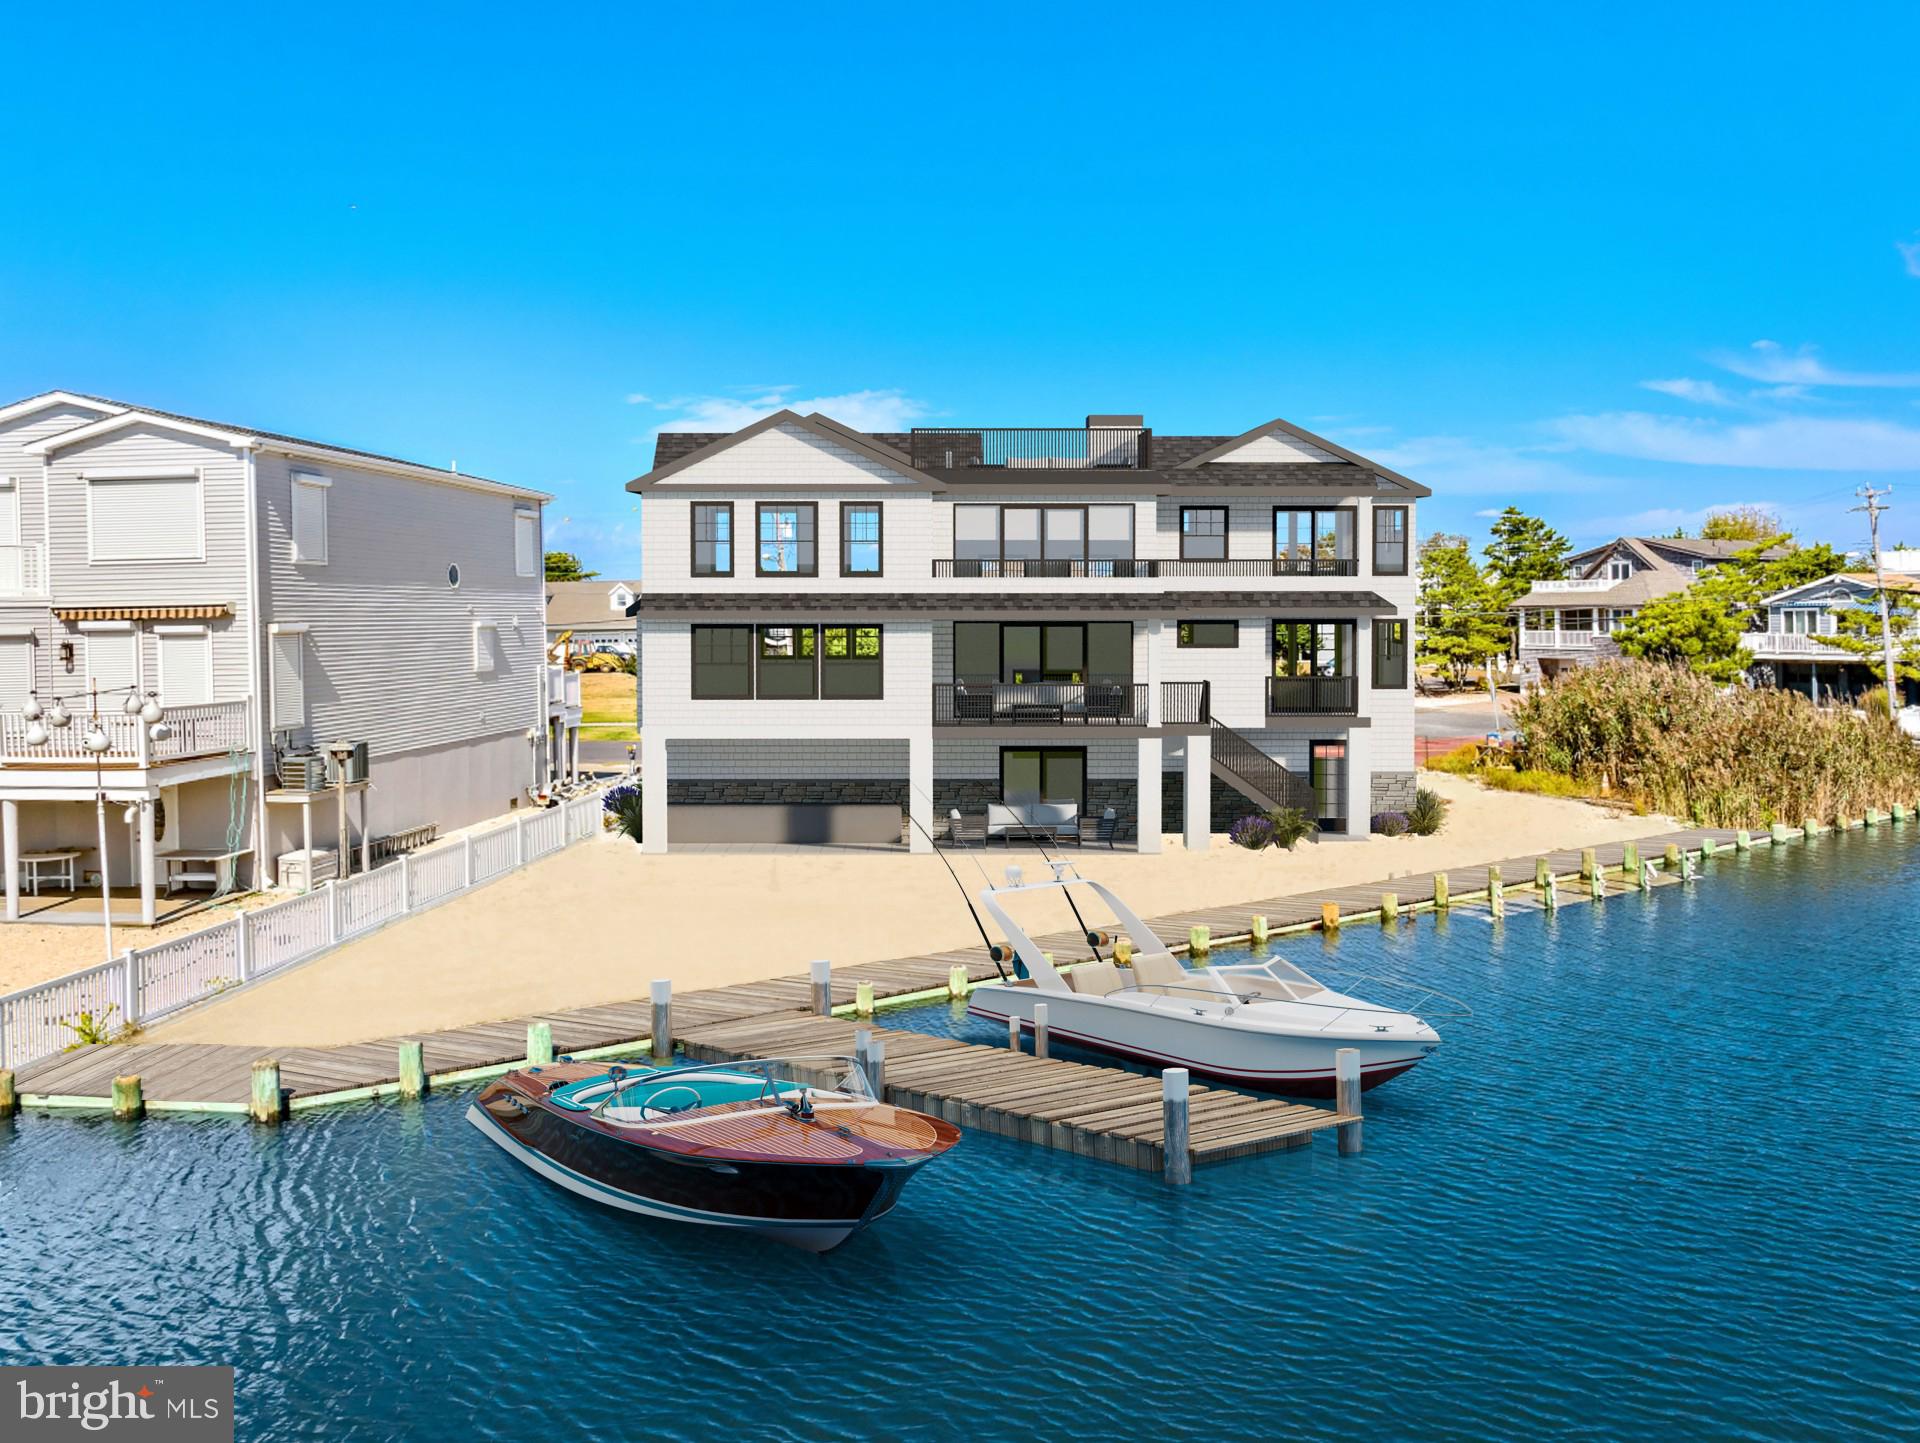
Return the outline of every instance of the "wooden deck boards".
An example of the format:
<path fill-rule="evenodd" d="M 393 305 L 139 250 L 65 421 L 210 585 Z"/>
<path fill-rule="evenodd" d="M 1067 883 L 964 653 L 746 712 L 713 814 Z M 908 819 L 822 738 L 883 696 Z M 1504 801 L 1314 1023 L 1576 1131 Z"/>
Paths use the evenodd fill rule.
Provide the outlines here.
<path fill-rule="evenodd" d="M 1150 1170 L 1163 1167 L 1158 1081 L 1132 1073 L 888 1028 L 886 1082 L 889 1099 L 983 1130 Z M 393 1085 L 398 1074 L 398 1037 L 331 1048 L 266 1049 L 208 1044 L 135 1043 L 81 1048 L 21 1070 L 16 1083 L 24 1103 L 107 1104 L 113 1077 L 137 1072 L 150 1103 L 232 1105 L 246 1102 L 255 1058 L 275 1055 L 289 1096 L 309 1100 Z M 854 1020 L 813 1016 L 810 978 L 799 975 L 676 996 L 672 1001 L 676 1038 L 696 1060 L 721 1060 L 756 1054 L 853 1050 Z M 547 1022 L 558 1054 L 639 1046 L 651 1031 L 651 1003 L 638 999 L 465 1026 L 419 1037 L 429 1077 L 502 1067 L 524 1059 L 528 1023 Z M 1271 931 L 1320 926 L 1322 903 L 1334 901 L 1344 919 L 1375 916 L 1384 892 L 1394 892 L 1405 921 L 1432 905 L 1435 873 L 1422 872 L 1371 883 L 1150 918 L 1148 925 L 1169 947 L 1184 951 L 1191 926 L 1205 925 L 1215 941 L 1248 935 L 1254 915 L 1265 916 Z M 1342 1119 L 1325 1108 L 1258 1099 L 1227 1089 L 1194 1087 L 1190 1107 L 1193 1159 L 1199 1164 L 1299 1144 Z M 982 946 L 834 968 L 831 989 L 836 1007 L 854 1004 L 859 983 L 871 983 L 876 1000 L 945 989 L 951 967 L 963 966 L 972 982 L 998 975 Z M 1536 856 L 1497 861 L 1508 911 L 1540 911 L 1546 902 L 1534 885 Z M 1579 848 L 1545 853 L 1561 906 L 1590 900 Z M 1736 834 L 1728 829 L 1688 829 L 1639 841 L 1639 856 L 1658 863 L 1669 843 L 1697 853 L 1704 838 L 1730 851 Z M 1488 863 L 1447 871 L 1455 911 L 1487 913 Z M 1624 843 L 1595 846 L 1608 897 L 1636 890 L 1619 873 Z M 1091 956 L 1084 935 L 1062 931 L 1035 939 L 1064 964 Z M 1656 868 L 1654 886 L 1675 885 L 1680 879 Z"/>

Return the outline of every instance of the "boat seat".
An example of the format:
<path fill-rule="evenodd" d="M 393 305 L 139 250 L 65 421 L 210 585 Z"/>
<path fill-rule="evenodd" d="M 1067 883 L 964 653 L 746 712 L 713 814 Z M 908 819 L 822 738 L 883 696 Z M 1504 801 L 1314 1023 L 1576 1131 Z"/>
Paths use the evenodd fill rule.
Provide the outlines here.
<path fill-rule="evenodd" d="M 1167 951 L 1137 954 L 1133 959 L 1136 984 L 1142 992 L 1202 1001 L 1204 993 L 1215 993 L 1227 999 L 1233 999 L 1232 989 L 1222 979 L 1207 971 L 1193 971 L 1186 968 Z"/>
<path fill-rule="evenodd" d="M 1119 968 L 1110 962 L 1102 960 L 1083 964 L 1065 974 L 1074 991 L 1081 995 L 1105 996 L 1121 988 L 1125 983 Z"/>

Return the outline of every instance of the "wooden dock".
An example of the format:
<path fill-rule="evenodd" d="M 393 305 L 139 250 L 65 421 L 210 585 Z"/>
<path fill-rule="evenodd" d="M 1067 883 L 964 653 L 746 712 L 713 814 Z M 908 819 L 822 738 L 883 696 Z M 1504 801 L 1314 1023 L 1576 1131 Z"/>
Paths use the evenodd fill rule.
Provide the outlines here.
<path fill-rule="evenodd" d="M 1158 1080 L 1151 1077 L 889 1029 L 886 1086 L 889 1099 L 973 1127 L 1140 1168 L 1163 1167 Z M 531 1024 L 548 1025 L 556 1054 L 590 1058 L 636 1053 L 650 1046 L 650 1003 L 639 1000 L 479 1024 L 409 1039 L 387 1038 L 335 1048 L 272 1049 L 289 1111 L 397 1093 L 401 1042 L 419 1041 L 428 1078 L 443 1085 L 491 1075 L 526 1062 Z M 114 1078 L 138 1074 L 147 1110 L 247 1114 L 252 1066 L 264 1051 L 251 1046 L 136 1043 L 81 1048 L 22 1070 L 14 1083 L 23 1106 L 109 1108 Z M 697 1061 L 795 1051 L 852 1053 L 853 1022 L 813 1016 L 811 979 L 800 975 L 674 996 L 675 1037 Z M 1436 873 L 1417 873 L 1361 887 L 1277 897 L 1154 918 L 1147 924 L 1171 950 L 1186 951 L 1191 927 L 1206 926 L 1215 944 L 1245 940 L 1259 915 L 1275 938 L 1335 925 L 1382 919 L 1388 892 L 1400 917 L 1436 908 Z M 1328 1109 L 1257 1099 L 1225 1088 L 1192 1091 L 1192 1152 L 1203 1163 L 1306 1143 L 1313 1133 L 1347 1120 Z M 835 1012 L 851 1014 L 862 983 L 880 1004 L 945 996 L 952 967 L 963 967 L 970 984 L 998 975 L 983 946 L 832 969 Z M 1670 846 L 1696 861 L 1709 848 L 1733 852 L 1737 834 L 1726 830 L 1694 829 L 1593 849 L 1607 897 L 1680 880 L 1661 866 Z M 1501 913 L 1540 909 L 1547 899 L 1535 885 L 1538 858 L 1530 856 L 1448 873 L 1447 910 L 1468 915 L 1493 912 L 1492 877 L 1499 876 Z M 1562 906 L 1590 899 L 1580 851 L 1558 851 L 1544 858 Z M 1060 932 L 1035 939 L 1064 964 L 1090 956 L 1083 935 Z M 1623 853 L 1630 845 L 1650 868 L 1622 874 Z M 1755 834 L 1751 846 L 1769 846 L 1766 834 Z"/>
<path fill-rule="evenodd" d="M 888 1028 L 885 1038 L 884 1094 L 887 1101 L 944 1118 L 958 1125 L 1153 1172 L 1164 1170 L 1162 1086 L 1158 1076 L 1071 1062 Z M 1231 1089 L 1194 1086 L 1190 1091 L 1191 1159 L 1196 1166 L 1307 1144 L 1314 1132 L 1358 1119 L 1326 1108 L 1257 1098 Z M 679 1038 L 682 1052 L 693 1061 L 724 1062 L 759 1056 L 855 1053 L 855 1021 L 788 1012 L 721 1024 Z"/>

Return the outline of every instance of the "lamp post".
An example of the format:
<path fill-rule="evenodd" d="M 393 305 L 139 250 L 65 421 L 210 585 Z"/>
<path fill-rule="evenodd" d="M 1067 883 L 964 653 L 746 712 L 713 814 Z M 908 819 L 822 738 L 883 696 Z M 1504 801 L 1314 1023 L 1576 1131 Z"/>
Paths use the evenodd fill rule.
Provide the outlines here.
<path fill-rule="evenodd" d="M 97 841 L 100 862 L 99 873 L 107 961 L 115 956 L 108 856 L 108 831 L 103 759 L 112 746 L 112 739 L 100 713 L 100 689 L 96 682 L 85 691 L 66 697 L 56 695 L 49 706 L 43 709 L 36 694 L 31 694 L 23 713 L 28 723 L 24 739 L 31 748 L 50 746 L 55 733 L 69 729 L 75 720 L 65 704 L 69 699 L 84 702 L 87 718 L 80 742 L 91 756 L 95 770 Z M 164 740 L 171 734 L 156 692 L 142 695 L 136 685 L 108 692 L 124 691 L 123 713 L 146 729 L 150 741 Z"/>

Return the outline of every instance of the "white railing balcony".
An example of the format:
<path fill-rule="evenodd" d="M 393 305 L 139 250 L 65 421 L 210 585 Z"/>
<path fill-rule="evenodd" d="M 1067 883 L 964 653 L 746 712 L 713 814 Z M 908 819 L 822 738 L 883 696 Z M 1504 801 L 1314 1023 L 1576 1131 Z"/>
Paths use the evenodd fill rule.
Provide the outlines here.
<path fill-rule="evenodd" d="M 1596 578 L 1552 580 L 1534 582 L 1531 590 L 1535 592 L 1574 592 L 1605 591 L 1622 584 L 1620 580 L 1601 577 Z"/>
<path fill-rule="evenodd" d="M 1742 645 L 1757 655 L 1793 658 L 1844 660 L 1853 659 L 1854 654 L 1832 644 L 1828 638 L 1817 634 L 1777 631 L 1744 633 L 1741 638 Z"/>
<path fill-rule="evenodd" d="M 102 765 L 114 767 L 145 767 L 193 758 L 249 751 L 253 745 L 246 700 L 166 707 L 164 722 L 166 735 L 153 739 L 147 723 L 116 709 L 102 714 L 99 725 L 109 741 L 106 751 L 95 754 L 84 742 L 93 724 L 86 716 L 76 715 L 68 727 L 49 730 L 47 742 L 37 746 L 27 743 L 28 720 L 18 711 L 0 712 L 0 760 L 10 764 L 43 764 L 65 767 L 91 767 L 97 758 Z"/>
<path fill-rule="evenodd" d="M 1592 648 L 1597 632 L 1590 630 L 1524 629 L 1521 634 L 1521 647 L 1531 650 L 1586 649 Z"/>
<path fill-rule="evenodd" d="M 579 709 L 582 704 L 582 692 L 581 673 L 562 666 L 550 666 L 546 668 L 547 682 L 547 699 L 549 711 L 564 709 Z"/>
<path fill-rule="evenodd" d="M 41 598 L 48 594 L 44 547 L 35 543 L 0 545 L 0 597 Z"/>

